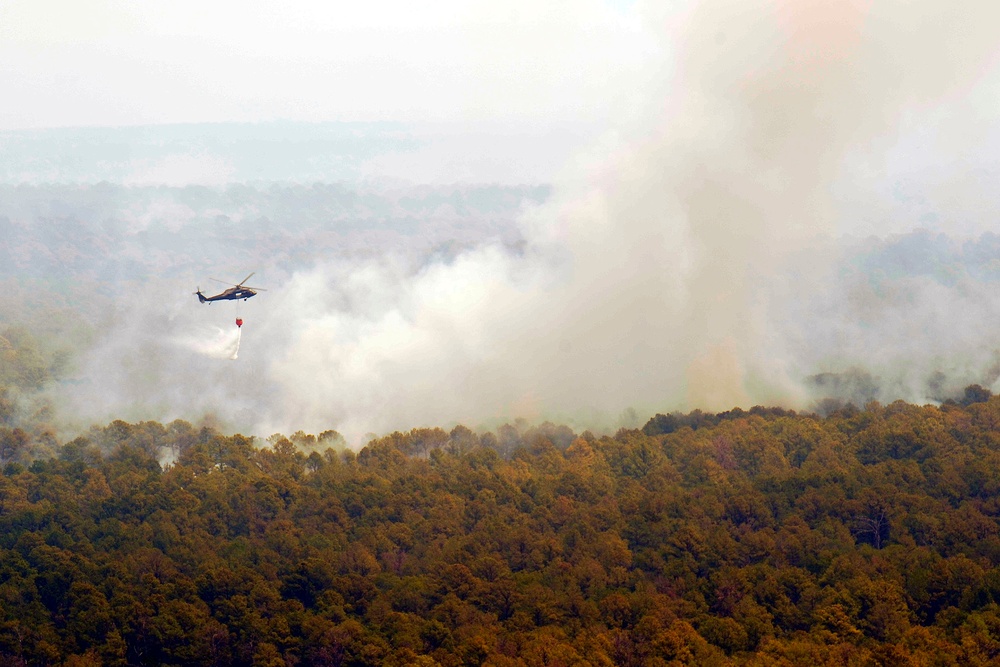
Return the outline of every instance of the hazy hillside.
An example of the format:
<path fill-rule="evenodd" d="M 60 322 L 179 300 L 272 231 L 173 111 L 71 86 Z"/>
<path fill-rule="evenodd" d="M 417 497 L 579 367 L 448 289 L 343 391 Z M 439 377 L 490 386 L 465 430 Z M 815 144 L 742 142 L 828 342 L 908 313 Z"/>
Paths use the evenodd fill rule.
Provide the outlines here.
<path fill-rule="evenodd" d="M 134 282 L 148 287 L 153 277 L 196 276 L 208 271 L 223 273 L 236 280 L 252 270 L 273 270 L 284 276 L 323 261 L 396 253 L 418 258 L 436 251 L 456 250 L 493 239 L 512 244 L 520 239 L 514 221 L 527 206 L 540 204 L 548 195 L 548 187 L 483 185 L 360 187 L 338 183 L 231 185 L 220 187 L 125 186 L 103 183 L 64 185 L 0 185 L 0 229 L 5 241 L 0 251 L 0 278 L 45 279 L 55 285 L 87 280 L 103 292 L 112 292 Z"/>
<path fill-rule="evenodd" d="M 197 419 L 209 414 L 230 429 L 265 435 L 276 430 L 341 430 L 357 445 L 366 433 L 437 423 L 488 426 L 515 418 L 550 419 L 597 431 L 635 425 L 628 414 L 694 406 L 678 390 L 691 381 L 663 342 L 684 334 L 690 324 L 671 319 L 655 329 L 643 324 L 658 298 L 644 283 L 622 288 L 622 305 L 636 299 L 626 320 L 601 316 L 618 308 L 610 298 L 621 277 L 600 264 L 568 262 L 562 244 L 538 243 L 536 221 L 559 210 L 547 186 L 453 185 L 363 186 L 338 183 L 159 187 L 100 184 L 0 186 L 0 324 L 24 327 L 62 364 L 60 376 L 45 386 L 55 425 L 71 432 L 110 419 Z M 937 402 L 958 397 L 969 383 L 997 389 L 1000 363 L 994 332 L 1000 329 L 1000 241 L 992 232 L 965 239 L 920 230 L 886 238 L 827 239 L 757 267 L 749 303 L 717 316 L 757 318 L 745 341 L 751 359 L 770 372 L 780 367 L 792 387 L 780 404 L 820 411 L 848 402 L 908 400 Z M 221 289 L 254 271 L 253 283 L 269 290 L 247 303 L 198 304 L 191 291 Z M 240 361 L 221 363 L 233 343 L 237 314 L 248 322 Z M 448 397 L 421 390 L 426 382 L 476 386 Z M 701 283 L 694 282 L 687 318 L 698 320 Z M 544 405 L 532 407 L 531 392 L 549 395 Z M 724 389 L 733 382 L 719 377 L 709 385 Z M 749 403 L 735 394 L 724 407 Z M 351 364 L 382 370 L 355 373 Z M 605 391 L 610 376 L 620 391 Z M 447 312 L 448 326 L 432 315 Z M 665 266 L 660 280 L 676 275 Z"/>
<path fill-rule="evenodd" d="M 441 123 L 339 122 L 186 123 L 113 127 L 74 127 L 0 131 L 0 184 L 50 184 L 187 185 L 223 186 L 230 183 L 298 183 L 399 184 L 498 183 L 510 185 L 547 182 L 561 165 L 596 133 L 594 127 L 574 120 L 547 127 L 526 125 Z"/>

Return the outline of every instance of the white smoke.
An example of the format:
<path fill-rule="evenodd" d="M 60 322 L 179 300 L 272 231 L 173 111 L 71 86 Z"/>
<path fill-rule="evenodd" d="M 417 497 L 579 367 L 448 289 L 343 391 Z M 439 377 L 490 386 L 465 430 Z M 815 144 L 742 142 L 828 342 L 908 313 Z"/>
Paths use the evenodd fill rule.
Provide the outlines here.
<path fill-rule="evenodd" d="M 710 0 L 665 16 L 650 6 L 645 17 L 675 65 L 649 93 L 649 128 L 592 172 L 565 175 L 552 202 L 524 215 L 522 253 L 489 244 L 410 275 L 390 265 L 327 266 L 293 277 L 278 319 L 295 334 L 270 371 L 281 390 L 280 420 L 307 429 L 337 428 L 348 435 L 428 424 L 478 424 L 521 416 L 557 418 L 581 425 L 602 421 L 630 406 L 642 411 L 669 408 L 720 409 L 763 402 L 802 406 L 808 398 L 801 382 L 810 365 L 872 357 L 857 323 L 840 325 L 835 355 L 805 353 L 794 345 L 802 330 L 816 330 L 817 324 L 789 326 L 788 313 L 834 279 L 830 239 L 842 224 L 834 191 L 848 157 L 877 154 L 893 144 L 893 130 L 906 111 L 934 104 L 974 83 L 986 70 L 1000 36 L 992 27 L 1000 8 L 984 1 L 953 9 L 939 3 Z M 940 328 L 931 309 L 915 319 L 896 309 L 911 331 Z M 895 365 L 927 351 L 896 346 Z"/>
<path fill-rule="evenodd" d="M 152 298 L 140 291 L 124 291 L 113 312 L 106 313 L 100 338 L 74 364 L 74 368 L 61 381 L 48 389 L 63 437 L 70 438 L 93 425 L 120 419 L 131 421 L 156 420 L 166 423 L 176 419 L 208 423 L 228 431 L 250 432 L 256 414 L 266 407 L 271 388 L 258 370 L 261 358 L 280 341 L 271 341 L 260 348 L 242 340 L 242 330 L 233 321 L 239 312 L 252 324 L 256 311 L 252 303 L 201 304 L 189 291 L 194 279 L 163 278 L 158 284 L 164 297 Z"/>
<path fill-rule="evenodd" d="M 990 67 L 1000 36 L 994 28 L 1000 5 L 975 1 L 959 7 L 931 1 L 829 2 L 818 0 L 706 0 L 664 13 L 661 2 L 636 6 L 662 50 L 662 61 L 650 63 L 645 107 L 621 110 L 628 123 L 564 171 L 549 202 L 522 215 L 520 248 L 498 241 L 420 267 L 390 254 L 372 262 L 338 260 L 267 283 L 269 293 L 252 301 L 254 326 L 239 364 L 205 364 L 206 357 L 235 358 L 240 338 L 196 336 L 171 349 L 155 346 L 141 367 L 121 363 L 130 341 L 156 338 L 144 330 L 123 330 L 93 355 L 92 377 L 113 368 L 112 386 L 148 407 L 144 418 L 181 418 L 195 401 L 243 425 L 251 419 L 257 433 L 338 430 L 355 443 L 363 433 L 462 423 L 474 427 L 521 418 L 558 420 L 581 428 L 609 426 L 629 407 L 641 416 L 673 409 L 725 409 L 762 403 L 806 408 L 812 399 L 807 376 L 864 368 L 879 378 L 886 399 L 932 400 L 928 386 L 999 380 L 992 331 L 1000 329 L 1000 300 L 981 282 L 959 274 L 950 282 L 927 272 L 895 276 L 850 265 L 878 240 L 850 247 L 837 240 L 844 230 L 865 236 L 912 229 L 924 220 L 910 202 L 895 202 L 892 166 L 906 155 L 904 129 L 931 120 L 946 132 L 975 112 L 955 101 L 996 82 Z M 982 195 L 983 189 L 947 189 L 939 184 L 932 207 L 940 217 L 988 209 L 968 202 L 952 209 L 947 193 Z M 162 326 L 184 330 L 196 322 L 186 302 Z M 993 222 L 963 219 L 963 232 Z M 953 119 L 941 108 L 963 110 Z M 176 350 L 199 352 L 188 360 Z"/>

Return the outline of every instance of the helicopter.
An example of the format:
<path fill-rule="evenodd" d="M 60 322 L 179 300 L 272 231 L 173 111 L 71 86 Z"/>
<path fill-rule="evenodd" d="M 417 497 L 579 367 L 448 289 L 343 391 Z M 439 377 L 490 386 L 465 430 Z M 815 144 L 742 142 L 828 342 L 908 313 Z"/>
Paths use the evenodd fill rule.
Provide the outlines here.
<path fill-rule="evenodd" d="M 236 285 L 212 278 L 211 280 L 232 286 L 219 294 L 212 296 L 205 296 L 199 288 L 194 294 L 197 295 L 201 303 L 209 303 L 214 301 L 248 299 L 256 295 L 258 291 L 266 291 L 265 289 L 245 286 L 244 283 L 252 277 L 255 272 L 251 272 L 245 279 Z"/>

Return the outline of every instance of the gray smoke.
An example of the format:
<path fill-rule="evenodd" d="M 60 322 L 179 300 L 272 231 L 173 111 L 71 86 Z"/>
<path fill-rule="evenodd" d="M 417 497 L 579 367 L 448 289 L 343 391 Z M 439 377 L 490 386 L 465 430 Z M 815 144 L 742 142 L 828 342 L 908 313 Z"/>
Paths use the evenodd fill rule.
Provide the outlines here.
<path fill-rule="evenodd" d="M 886 400 L 939 400 L 972 382 L 994 384 L 1000 376 L 994 331 L 1000 330 L 1000 300 L 994 295 L 1000 246 L 984 236 L 975 242 L 924 234 L 890 237 L 924 225 L 974 236 L 991 225 L 992 187 L 970 185 L 967 170 L 935 160 L 958 153 L 982 165 L 963 127 L 984 127 L 997 113 L 982 101 L 998 88 L 993 64 L 1000 7 L 987 3 L 707 0 L 667 11 L 654 1 L 636 7 L 662 50 L 649 66 L 643 107 L 621 109 L 627 123 L 564 168 L 548 201 L 526 210 L 519 220 L 519 245 L 507 235 L 419 263 L 404 252 L 382 252 L 377 259 L 334 259 L 289 274 L 251 265 L 270 291 L 243 306 L 246 339 L 234 363 L 207 325 L 228 331 L 235 311 L 224 304 L 202 307 L 188 296 L 196 275 L 159 283 L 158 293 L 185 296 L 131 304 L 85 362 L 81 387 L 67 387 L 69 413 L 137 419 L 185 417 L 194 408 L 220 415 L 230 427 L 260 433 L 337 430 L 356 443 L 364 433 L 427 426 L 491 426 L 519 418 L 556 420 L 581 428 L 613 427 L 626 414 L 773 404 L 806 409 L 828 392 Z"/>
<path fill-rule="evenodd" d="M 562 419 L 580 425 L 603 422 L 630 406 L 642 411 L 778 403 L 804 408 L 812 398 L 804 377 L 875 361 L 888 374 L 916 358 L 955 365 L 954 372 L 983 367 L 977 336 L 927 348 L 927 342 L 956 321 L 938 308 L 946 294 L 918 280 L 904 286 L 910 296 L 885 297 L 841 282 L 836 238 L 851 210 L 836 188 L 858 174 L 844 172 L 849 164 L 873 165 L 895 145 L 894 131 L 905 118 L 961 94 L 988 71 L 1000 35 L 993 30 L 1000 8 L 984 1 L 960 7 L 933 2 L 824 3 L 710 0 L 665 16 L 651 2 L 645 17 L 667 54 L 658 85 L 651 85 L 644 131 L 631 131 L 599 168 L 565 173 L 551 202 L 523 216 L 524 251 L 486 245 L 410 275 L 390 264 L 332 265 L 293 276 L 276 317 L 295 333 L 269 370 L 283 401 L 268 427 L 337 428 L 349 435 L 429 424 L 480 424 L 517 417 Z M 969 287 L 954 308 L 987 297 L 980 310 L 995 312 L 994 300 Z M 924 397 L 904 375 L 892 381 L 902 398 Z M 874 324 L 863 316 L 866 307 L 879 311 Z"/>

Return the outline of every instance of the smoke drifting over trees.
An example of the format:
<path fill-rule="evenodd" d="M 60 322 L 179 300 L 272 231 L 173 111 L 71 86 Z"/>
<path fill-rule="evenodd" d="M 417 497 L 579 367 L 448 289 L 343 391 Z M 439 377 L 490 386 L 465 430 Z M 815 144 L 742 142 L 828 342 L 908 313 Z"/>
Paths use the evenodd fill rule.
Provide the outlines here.
<path fill-rule="evenodd" d="M 170 419 L 208 412 L 235 429 L 260 433 L 337 429 L 355 442 L 366 433 L 426 425 L 493 425 L 517 418 L 558 420 L 583 428 L 617 427 L 630 414 L 771 404 L 811 410 L 820 399 L 942 401 L 974 383 L 995 389 L 1000 373 L 994 332 L 1000 330 L 1000 305 L 994 293 L 1000 244 L 988 230 L 993 194 L 980 184 L 996 165 L 979 161 L 996 132 L 976 144 L 960 132 L 997 84 L 993 6 L 982 2 L 962 13 L 930 3 L 749 3 L 718 0 L 665 15 L 639 11 L 661 48 L 661 61 L 650 64 L 645 107 L 623 111 L 630 123 L 553 175 L 549 187 L 397 184 L 371 179 L 390 162 L 412 166 L 411 181 L 421 183 L 420 156 L 405 128 L 369 127 L 359 134 L 291 126 L 261 128 L 281 136 L 325 135 L 340 155 L 310 153 L 314 169 L 296 171 L 295 179 L 336 178 L 337 183 L 280 183 L 239 150 L 246 127 L 229 131 L 226 141 L 192 140 L 176 127 L 162 144 L 149 140 L 131 169 L 100 167 L 117 184 L 97 183 L 58 155 L 36 171 L 6 168 L 8 183 L 27 173 L 33 185 L 4 185 L 0 220 L 8 294 L 5 323 L 79 311 L 85 323 L 50 327 L 76 360 L 59 385 L 48 385 L 61 420 Z M 189 294 L 211 277 L 234 281 L 253 269 L 268 292 L 246 303 L 201 306 Z M 189 342 L 210 339 L 239 313 L 247 319 L 238 361 L 211 359 Z M 196 157 L 206 186 L 124 186 L 167 177 Z M 955 157 L 972 179 L 931 166 L 933 156 Z M 18 147 L 49 145 L 43 136 L 8 133 L 3 140 Z M 86 185 L 43 185 L 46 173 L 68 174 Z"/>
<path fill-rule="evenodd" d="M 930 400 L 929 386 L 993 380 L 995 298 L 972 282 L 918 274 L 881 276 L 852 266 L 853 257 L 871 252 L 871 246 L 843 246 L 836 241 L 841 207 L 845 163 L 875 160 L 893 145 L 892 132 L 906 114 L 959 93 L 987 71 L 997 38 L 982 26 L 983 13 L 950 13 L 933 8 L 809 4 L 808 9 L 773 3 L 707 2 L 680 16 L 651 19 L 651 25 L 668 27 L 662 44 L 676 47 L 668 89 L 651 90 L 647 128 L 595 170 L 559 181 L 552 199 L 520 221 L 526 249 L 515 255 L 494 246 L 480 247 L 400 281 L 367 267 L 351 275 L 376 297 L 364 310 L 343 308 L 309 320 L 273 369 L 291 410 L 306 424 L 331 413 L 343 415 L 345 431 L 354 432 L 353 414 L 382 424 L 482 420 L 518 412 L 552 415 L 576 423 L 605 419 L 629 405 L 644 409 L 660 404 L 717 409 L 763 402 L 804 406 L 812 399 L 806 377 L 863 366 L 880 378 L 881 393 Z M 305 283 L 338 295 L 350 279 L 322 266 Z M 330 369 L 316 386 L 300 382 L 308 369 Z M 950 327 L 971 312 L 976 321 L 956 337 Z M 935 26 L 935 39 L 908 19 L 920 15 L 920 26 Z"/>

